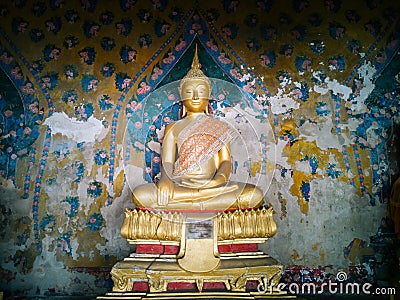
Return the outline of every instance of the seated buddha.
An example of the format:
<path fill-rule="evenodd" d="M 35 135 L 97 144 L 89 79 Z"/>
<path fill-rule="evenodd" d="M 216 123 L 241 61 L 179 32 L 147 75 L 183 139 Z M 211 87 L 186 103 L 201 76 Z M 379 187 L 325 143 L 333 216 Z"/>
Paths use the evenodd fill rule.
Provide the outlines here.
<path fill-rule="evenodd" d="M 237 137 L 236 131 L 228 124 L 215 118 L 208 113 L 209 98 L 211 100 L 211 84 L 209 78 L 201 71 L 196 49 L 191 68 L 180 83 L 179 92 L 183 105 L 183 115 L 181 119 L 166 126 L 162 145 L 161 159 L 162 163 L 160 180 L 156 184 L 152 183 L 140 185 L 133 190 L 133 201 L 139 207 L 158 209 L 185 210 L 211 210 L 222 211 L 230 208 L 235 209 L 255 208 L 261 205 L 263 200 L 263 194 L 261 190 L 252 184 L 230 181 L 231 163 L 230 143 Z"/>

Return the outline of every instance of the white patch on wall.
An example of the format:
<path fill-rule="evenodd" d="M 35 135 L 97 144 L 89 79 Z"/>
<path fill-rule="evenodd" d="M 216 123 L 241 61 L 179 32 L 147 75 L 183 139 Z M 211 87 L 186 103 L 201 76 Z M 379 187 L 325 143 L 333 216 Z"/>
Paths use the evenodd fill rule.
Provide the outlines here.
<path fill-rule="evenodd" d="M 85 253 L 85 250 L 78 253 L 77 251 L 79 248 L 79 243 L 78 239 L 74 238 L 76 239 L 71 239 L 71 248 L 72 252 L 71 255 L 75 261 L 76 260 L 82 255 L 83 257 Z M 60 231 L 63 229 L 59 228 L 59 232 Z"/>
<path fill-rule="evenodd" d="M 12 259 L 2 263 L 2 267 L 15 273 L 15 279 L 8 282 L 8 289 L 12 291 L 17 290 L 26 292 L 28 295 L 39 289 L 42 294 L 52 289 L 57 293 L 65 293 L 66 289 L 71 293 L 85 291 L 86 295 L 96 295 L 107 292 L 106 288 L 100 287 L 95 284 L 96 276 L 85 273 L 78 273 L 66 268 L 63 261 L 57 261 L 56 251 L 59 251 L 56 246 L 53 251 L 49 251 L 49 246 L 54 244 L 54 237 L 46 234 L 42 240 L 43 250 L 42 254 L 36 257 L 31 271 L 26 273 L 19 272 Z M 18 249 L 11 239 L 7 245 L 2 244 L 3 257 L 12 257 Z M 73 280 L 79 277 L 79 283 Z M 26 248 L 27 244 L 22 246 Z M 72 281 L 75 284 L 71 285 Z"/>
<path fill-rule="evenodd" d="M 273 114 L 282 114 L 286 113 L 292 109 L 298 109 L 300 106 L 300 104 L 294 100 L 291 96 L 284 94 L 282 89 L 278 89 L 278 93 L 274 96 L 271 96 L 269 100 L 271 105 L 271 110 Z"/>
<path fill-rule="evenodd" d="M 27 215 L 30 215 L 32 210 L 32 202 L 28 200 L 21 197 L 21 190 L 15 187 L 13 182 L 10 180 L 8 180 L 6 185 L 0 183 L 0 199 L 1 204 L 5 206 L 6 208 L 10 208 L 12 212 L 13 218 L 17 219 Z"/>
<path fill-rule="evenodd" d="M 296 170 L 299 171 L 300 171 L 306 174 L 311 174 L 312 169 L 308 161 L 304 160 L 306 161 L 296 161 Z"/>
<path fill-rule="evenodd" d="M 343 122 L 339 124 L 339 128 L 343 131 L 348 130 L 349 132 L 356 131 L 361 121 L 362 122 L 364 121 L 361 119 L 354 118 L 350 118 L 345 122 L 347 123 L 343 123 Z"/>
<path fill-rule="evenodd" d="M 313 90 L 318 93 L 322 95 L 324 95 L 328 93 L 329 91 L 330 90 L 326 87 L 315 85 L 314 84 Z"/>
<path fill-rule="evenodd" d="M 118 260 L 124 258 L 131 250 L 129 245 L 126 239 L 121 237 L 120 230 L 125 217 L 125 208 L 133 208 L 135 207 L 132 200 L 132 195 L 130 189 L 126 183 L 122 191 L 121 196 L 114 199 L 112 205 L 106 206 L 101 208 L 101 213 L 105 221 L 106 226 L 101 229 L 100 234 L 104 239 L 107 243 L 105 245 L 97 244 L 95 248 L 99 249 L 102 255 L 111 255 L 116 256 Z"/>
<path fill-rule="evenodd" d="M 149 149 L 159 154 L 161 154 L 161 144 L 159 142 L 151 141 L 147 144 L 147 145 Z"/>
<path fill-rule="evenodd" d="M 287 157 L 285 157 L 282 155 L 283 151 L 287 146 L 287 141 L 286 141 L 279 139 L 276 144 L 275 146 L 276 150 L 276 160 L 275 158 L 276 163 L 287 169 L 291 169 L 293 168 L 287 161 Z"/>
<path fill-rule="evenodd" d="M 386 205 L 371 206 L 368 198 L 359 197 L 356 189 L 348 183 L 329 178 L 311 180 L 311 196 L 307 215 L 301 214 L 296 198 L 290 195 L 289 190 L 285 187 L 290 186 L 288 182 L 273 182 L 267 197 L 271 202 L 276 212 L 274 218 L 277 224 L 277 234 L 263 245 L 267 253 L 285 265 L 297 264 L 310 266 L 327 265 L 332 265 L 338 268 L 345 268 L 350 264 L 344 257 L 343 249 L 355 238 L 359 238 L 368 241 L 370 236 L 375 235 L 386 212 Z M 277 196 L 279 192 L 287 202 L 285 206 L 287 217 L 281 219 L 276 216 L 281 216 L 281 206 Z M 293 256 L 295 250 L 297 255 Z"/>
<path fill-rule="evenodd" d="M 160 140 L 162 140 L 164 136 L 165 130 L 165 126 L 164 126 L 160 129 L 156 129 L 157 138 Z"/>
<path fill-rule="evenodd" d="M 376 72 L 376 70 L 370 62 L 366 63 L 364 63 L 358 70 L 359 76 L 363 82 L 363 88 L 359 91 L 359 95 L 352 100 L 350 108 L 354 114 L 358 114 L 363 113 L 369 111 L 369 110 L 364 103 L 365 99 L 367 99 L 369 95 L 375 87 L 375 85 L 372 81 L 372 77 Z"/>
<path fill-rule="evenodd" d="M 349 99 L 350 95 L 352 92 L 351 88 L 348 87 L 339 83 L 336 79 L 332 80 L 331 81 L 329 77 L 325 78 L 324 83 L 325 83 L 323 87 L 315 85 L 314 87 L 314 91 L 321 94 L 325 94 L 331 91 L 332 91 L 334 95 L 341 94 L 344 96 L 340 96 L 345 100 Z"/>
<path fill-rule="evenodd" d="M 57 113 L 56 111 L 54 114 L 46 119 L 43 124 L 49 126 L 52 132 L 52 135 L 59 133 L 68 137 L 72 139 L 77 143 L 86 142 L 88 143 L 97 141 L 101 141 L 106 135 L 108 131 L 103 125 L 101 121 L 92 116 L 86 121 L 80 121 L 75 118 L 70 118 L 63 112 Z"/>
<path fill-rule="evenodd" d="M 366 130 L 367 137 L 367 141 L 369 145 L 373 148 L 374 148 L 379 144 L 381 143 L 381 137 L 377 134 L 375 130 L 378 130 L 379 128 L 377 123 L 373 122 L 371 126 Z"/>
<path fill-rule="evenodd" d="M 124 166 L 124 170 L 126 179 L 129 186 L 132 191 L 139 185 L 147 183 L 148 182 L 144 180 L 143 175 L 144 169 L 143 167 L 139 167 L 132 164 L 125 164 Z"/>
<path fill-rule="evenodd" d="M 365 105 L 364 102 L 368 97 L 375 87 L 374 83 L 372 82 L 372 78 L 376 71 L 371 62 L 365 62 L 358 70 L 358 74 L 363 84 L 358 96 L 351 100 L 351 102 L 348 106 L 354 114 L 358 114 L 363 113 L 368 111 L 368 109 Z M 325 84 L 322 86 L 315 85 L 313 89 L 316 93 L 325 94 L 331 91 L 336 95 L 341 94 L 344 96 L 340 96 L 345 100 L 349 100 L 352 90 L 351 88 L 341 84 L 336 80 L 331 80 L 328 76 L 324 81 Z M 318 74 L 316 73 L 312 75 L 318 79 Z"/>
<path fill-rule="evenodd" d="M 234 181 L 244 182 L 248 182 L 256 185 L 265 192 L 268 190 L 273 174 L 264 172 L 262 168 L 271 163 L 275 166 L 275 148 L 274 135 L 271 126 L 267 123 L 263 123 L 255 117 L 259 113 L 248 106 L 243 110 L 238 103 L 233 107 L 225 108 L 221 110 L 225 115 L 221 120 L 227 123 L 237 131 L 238 137 L 230 143 L 233 167 L 233 171 L 230 179 Z M 266 162 L 263 163 L 263 150 L 266 154 Z M 263 146 L 261 139 L 265 140 Z M 254 174 L 251 173 L 254 169 Z"/>
<path fill-rule="evenodd" d="M 341 151 L 342 145 L 347 146 L 350 144 L 350 140 L 346 134 L 338 135 L 333 133 L 334 123 L 333 125 L 332 120 L 329 116 L 323 123 L 321 122 L 317 124 L 307 121 L 302 124 L 298 129 L 301 138 L 302 138 L 309 142 L 316 141 L 317 146 L 322 150 L 326 150 L 330 148 L 335 148 Z"/>
<path fill-rule="evenodd" d="M 88 178 L 89 177 L 84 177 L 82 181 L 78 184 L 77 193 L 78 198 L 79 196 L 80 205 L 79 210 L 84 212 L 85 215 L 88 215 L 89 210 L 91 205 L 93 201 L 93 197 L 88 196 L 87 191 L 89 184 L 92 179 Z"/>

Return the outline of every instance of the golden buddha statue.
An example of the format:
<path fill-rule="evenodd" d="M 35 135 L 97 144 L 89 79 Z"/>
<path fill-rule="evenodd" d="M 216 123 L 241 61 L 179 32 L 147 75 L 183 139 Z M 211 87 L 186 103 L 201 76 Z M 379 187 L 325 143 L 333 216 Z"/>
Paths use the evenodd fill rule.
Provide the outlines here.
<path fill-rule="evenodd" d="M 188 210 L 225 210 L 229 208 L 237 208 L 242 209 L 259 207 L 263 200 L 263 192 L 258 188 L 251 184 L 229 181 L 231 170 L 231 156 L 229 143 L 236 138 L 236 131 L 226 123 L 216 119 L 208 114 L 208 107 L 211 94 L 211 86 L 210 81 L 201 70 L 196 48 L 195 55 L 190 69 L 180 83 L 179 92 L 183 102 L 184 114 L 183 118 L 166 126 L 162 146 L 162 159 L 161 177 L 157 184 L 146 184 L 136 187 L 133 191 L 133 201 L 139 207 L 159 209 Z"/>
<path fill-rule="evenodd" d="M 129 293 L 140 289 L 140 284 L 145 285 L 150 293 L 168 293 L 170 285 L 196 284 L 196 290 L 201 293 L 207 284 L 222 284 L 227 291 L 246 293 L 246 281 L 257 280 L 264 288 L 278 285 L 283 266 L 274 259 L 259 250 L 257 245 L 264 242 L 275 234 L 277 229 L 272 216 L 273 208 L 260 207 L 263 201 L 263 192 L 253 184 L 230 181 L 231 167 L 231 157 L 230 144 L 237 136 L 236 131 L 228 124 L 209 115 L 208 108 L 212 90 L 210 80 L 201 71 L 196 49 L 195 54 L 190 70 L 180 82 L 179 91 L 183 103 L 184 113 L 181 119 L 166 126 L 162 144 L 161 159 L 162 163 L 160 179 L 157 184 L 149 183 L 136 186 L 132 191 L 134 203 L 140 208 L 125 210 L 125 219 L 121 228 L 121 235 L 131 244 L 136 244 L 135 252 L 113 266 L 111 273 L 114 282 L 113 293 L 103 299 L 114 299 L 119 297 L 118 293 Z M 164 299 L 175 299 L 176 295 L 172 295 Z"/>

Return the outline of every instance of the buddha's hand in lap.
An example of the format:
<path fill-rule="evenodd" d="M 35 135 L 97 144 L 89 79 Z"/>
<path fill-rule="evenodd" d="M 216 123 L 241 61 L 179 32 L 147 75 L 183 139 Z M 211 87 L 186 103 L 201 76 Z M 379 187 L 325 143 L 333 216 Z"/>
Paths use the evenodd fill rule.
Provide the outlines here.
<path fill-rule="evenodd" d="M 202 188 L 200 189 L 214 188 L 221 185 L 225 183 L 225 178 L 221 177 L 216 178 L 218 179 L 205 179 L 193 178 L 185 179 L 181 180 L 179 184 L 185 187 L 194 188 Z"/>
<path fill-rule="evenodd" d="M 239 189 L 239 186 L 236 184 L 232 184 L 230 185 L 221 185 L 216 187 L 210 188 L 191 188 L 192 192 L 192 197 L 194 197 L 190 200 L 194 202 L 200 201 L 209 200 L 217 196 L 230 193 L 235 191 Z"/>
<path fill-rule="evenodd" d="M 160 179 L 160 180 L 157 184 L 157 204 L 160 206 L 165 206 L 168 204 L 169 200 L 173 198 L 174 190 L 174 184 L 171 180 L 165 179 Z"/>
<path fill-rule="evenodd" d="M 199 196 L 201 198 L 208 198 L 213 196 L 217 196 L 219 195 L 228 193 L 233 192 L 239 189 L 239 186 L 236 184 L 232 184 L 228 185 L 223 185 L 211 188 L 202 188 L 198 190 Z"/>

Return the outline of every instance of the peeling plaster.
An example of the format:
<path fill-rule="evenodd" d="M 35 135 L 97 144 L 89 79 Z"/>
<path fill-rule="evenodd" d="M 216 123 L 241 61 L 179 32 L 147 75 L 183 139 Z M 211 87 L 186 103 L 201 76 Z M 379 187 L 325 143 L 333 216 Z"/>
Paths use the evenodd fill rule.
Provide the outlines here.
<path fill-rule="evenodd" d="M 287 146 L 287 141 L 281 140 L 277 140 L 277 142 L 275 146 L 276 148 L 276 163 L 284 167 L 284 168 L 291 169 L 292 167 L 287 161 L 288 158 L 282 155 L 284 150 Z"/>
<path fill-rule="evenodd" d="M 329 93 L 327 92 L 332 91 L 334 95 L 341 94 L 342 94 L 342 98 L 346 100 L 350 97 L 350 95 L 352 92 L 351 88 L 348 87 L 339 83 L 336 79 L 330 80 L 329 76 L 324 81 L 324 82 L 326 86 L 324 87 L 319 86 L 315 85 L 314 86 L 313 90 L 318 93 L 323 95 Z"/>
<path fill-rule="evenodd" d="M 86 295 L 96 295 L 102 291 L 105 292 L 105 289 L 97 287 L 95 283 L 96 277 L 92 275 L 68 271 L 62 262 L 57 262 L 55 253 L 47 252 L 46 255 L 42 255 L 37 257 L 34 264 L 33 273 L 36 275 L 30 277 L 30 281 L 26 281 L 25 285 L 28 290 L 33 286 L 40 287 L 41 291 L 45 292 L 48 290 L 55 290 L 59 292 L 63 291 L 67 294 L 71 294 L 75 291 L 80 292 L 85 291 Z M 44 242 L 51 242 L 47 238 Z M 90 287 L 96 288 L 94 290 L 90 288 Z"/>
<path fill-rule="evenodd" d="M 312 172 L 310 165 L 308 161 L 297 161 L 296 164 L 296 170 L 300 171 L 306 174 L 311 174 L 311 170 Z"/>
<path fill-rule="evenodd" d="M 143 176 L 143 168 L 136 166 L 135 165 L 126 163 L 124 167 L 125 175 L 128 184 L 131 190 L 132 190 L 139 185 L 147 183 L 144 179 Z"/>
<path fill-rule="evenodd" d="M 353 113 L 358 114 L 363 113 L 368 111 L 368 108 L 365 106 L 364 101 L 373 90 L 376 87 L 372 80 L 373 75 L 376 73 L 376 69 L 372 66 L 371 62 L 364 62 L 362 66 L 357 70 L 360 78 L 363 84 L 363 86 L 359 92 L 359 95 L 350 101 L 352 102 L 345 106 L 351 109 Z M 343 99 L 347 101 L 352 93 L 352 89 L 351 88 L 339 83 L 336 79 L 331 80 L 328 76 L 324 81 L 325 86 L 320 86 L 314 85 L 313 90 L 318 93 L 322 94 L 326 94 L 330 91 L 336 95 L 340 94 Z M 314 72 L 313 76 L 317 78 L 318 74 Z"/>
<path fill-rule="evenodd" d="M 112 205 L 106 206 L 101 209 L 101 213 L 106 222 L 107 226 L 103 227 L 100 232 L 100 235 L 106 240 L 106 244 L 103 246 L 99 244 L 96 245 L 102 255 L 112 255 L 116 257 L 120 260 L 125 257 L 131 250 L 129 245 L 126 239 L 122 238 L 120 233 L 120 229 L 124 220 L 125 214 L 125 208 L 134 208 L 131 192 L 127 184 L 125 184 L 122 193 L 120 197 L 115 198 Z"/>
<path fill-rule="evenodd" d="M 372 81 L 373 76 L 377 70 L 371 65 L 371 61 L 363 64 L 358 70 L 358 74 L 361 79 L 363 83 L 363 88 L 359 92 L 358 96 L 352 100 L 350 108 L 353 113 L 359 114 L 370 111 L 369 110 L 364 103 L 364 100 L 367 99 L 370 94 L 374 89 L 375 85 Z"/>
<path fill-rule="evenodd" d="M 52 135 L 59 133 L 68 137 L 72 139 L 77 143 L 85 142 L 89 143 L 92 142 L 100 142 L 106 135 L 108 131 L 103 125 L 101 121 L 97 119 L 92 116 L 85 122 L 83 121 L 79 121 L 75 118 L 70 118 L 63 112 L 59 113 L 55 112 L 52 116 L 48 117 L 43 123 L 44 125 L 48 125 L 52 131 Z"/>
<path fill-rule="evenodd" d="M 367 141 L 371 148 L 375 148 L 381 141 L 380 137 L 379 135 L 375 133 L 374 129 L 379 129 L 378 125 L 375 123 L 374 123 L 366 130 L 367 136 Z"/>
<path fill-rule="evenodd" d="M 80 210 L 84 212 L 85 215 L 87 215 L 89 211 L 90 207 L 94 200 L 90 196 L 89 198 L 87 194 L 87 190 L 89 183 L 89 181 L 92 181 L 88 178 L 84 178 L 79 184 L 77 189 L 77 193 L 80 200 Z"/>
<path fill-rule="evenodd" d="M 18 246 L 13 239 L 3 240 L 1 244 L 2 253 L 2 257 L 7 259 L 2 261 L 2 268 L 15 274 L 15 279 L 7 283 L 7 287 L 11 290 L 18 291 L 26 291 L 26 295 L 32 295 L 38 291 L 43 293 L 51 289 L 59 292 L 72 293 L 74 290 L 80 292 L 84 290 L 88 294 L 97 294 L 106 291 L 101 288 L 93 290 L 89 287 L 96 287 L 95 281 L 98 279 L 95 276 L 68 271 L 63 262 L 57 261 L 57 248 L 52 246 L 54 242 L 54 237 L 46 234 L 42 240 L 43 246 L 43 252 L 39 255 L 35 256 L 32 249 L 34 242 L 30 237 L 24 244 Z M 11 209 L 13 218 L 15 220 L 23 216 L 29 215 L 32 208 L 31 200 L 19 198 L 20 190 L 10 183 L 6 186 L 0 184 L 1 203 Z M 18 251 L 23 251 L 26 259 L 34 259 L 32 267 L 23 265 L 25 272 L 19 271 L 19 265 L 10 259 L 16 255 Z M 80 283 L 71 285 L 75 282 L 78 275 Z M 48 250 L 53 247 L 55 250 Z"/>
<path fill-rule="evenodd" d="M 283 92 L 285 92 L 281 89 L 278 89 L 278 93 L 274 96 L 271 96 L 269 100 L 271 105 L 271 110 L 273 114 L 282 114 L 286 113 L 292 109 L 298 109 L 301 105 L 293 99 L 294 98 L 289 95 L 284 95 Z"/>
<path fill-rule="evenodd" d="M 344 134 L 341 135 L 333 134 L 334 130 L 334 125 L 331 118 L 327 117 L 324 121 L 317 124 L 306 120 L 298 129 L 301 138 L 303 138 L 309 142 L 316 141 L 317 146 L 322 150 L 326 150 L 331 148 L 335 148 L 340 150 L 342 146 L 348 146 L 350 143 L 350 139 Z"/>
<path fill-rule="evenodd" d="M 6 185 L 0 185 L 0 203 L 6 207 L 11 209 L 13 213 L 13 217 L 16 219 L 28 215 L 30 215 L 32 207 L 32 203 L 27 199 L 22 199 L 20 196 L 21 190 L 15 187 L 13 182 L 10 180 L 8 180 Z"/>
<path fill-rule="evenodd" d="M 369 204 L 369 199 L 359 197 L 355 188 L 344 182 L 327 178 L 311 180 L 311 197 L 309 201 L 309 211 L 307 216 L 299 211 L 296 197 L 291 196 L 283 187 L 291 185 L 282 177 L 280 182 L 273 181 L 268 197 L 277 213 L 274 217 L 278 228 L 277 234 L 265 243 L 266 252 L 285 264 L 305 265 L 312 266 L 325 265 L 344 266 L 349 263 L 344 257 L 343 250 L 355 237 L 368 241 L 370 236 L 374 235 L 381 222 L 381 218 L 386 215 L 386 205 L 380 205 L 373 207 Z M 281 193 L 283 198 L 287 200 L 285 207 L 287 217 L 282 219 L 275 217 L 282 214 L 277 195 Z M 317 251 L 310 251 L 311 246 L 315 245 L 315 240 L 320 242 Z M 299 255 L 293 257 L 293 250 Z M 324 256 L 320 255 L 323 250 Z"/>
<path fill-rule="evenodd" d="M 151 141 L 147 144 L 149 148 L 149 149 L 159 154 L 161 154 L 161 144 L 153 141 Z"/>

